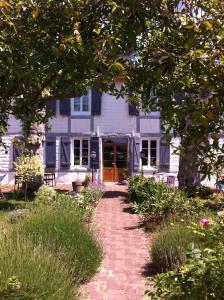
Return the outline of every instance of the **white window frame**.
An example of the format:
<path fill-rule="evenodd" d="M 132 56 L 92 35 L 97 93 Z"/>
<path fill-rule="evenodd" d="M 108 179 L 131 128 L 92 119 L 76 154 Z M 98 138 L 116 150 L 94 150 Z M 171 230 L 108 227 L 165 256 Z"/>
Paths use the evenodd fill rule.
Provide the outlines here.
<path fill-rule="evenodd" d="M 82 111 L 83 105 L 83 97 L 86 95 L 83 95 L 79 97 L 75 97 L 71 98 L 72 102 L 71 100 L 71 114 L 74 115 L 83 116 L 92 114 L 91 113 L 91 91 L 90 89 L 87 93 L 89 102 L 89 110 L 87 111 Z M 74 108 L 74 104 L 75 98 L 80 98 L 80 111 L 75 111 Z"/>
<path fill-rule="evenodd" d="M 74 138 L 72 138 L 71 147 L 71 169 L 76 170 L 85 170 L 89 169 L 90 165 L 90 138 L 88 137 L 79 137 L 81 138 L 76 137 Z M 83 140 L 87 140 L 88 142 L 88 164 L 86 165 L 75 165 L 74 162 L 74 142 L 78 140 L 79 142 L 80 140 L 80 163 L 82 160 L 82 142 Z"/>
<path fill-rule="evenodd" d="M 160 156 L 160 138 L 154 137 L 143 137 L 141 138 L 140 151 L 142 151 L 142 142 L 144 141 L 148 141 L 148 165 L 142 166 L 142 159 L 140 159 L 140 168 L 144 170 L 149 170 L 154 171 L 158 169 L 159 168 Z M 150 145 L 151 147 L 151 141 L 156 141 L 157 143 L 157 147 L 156 151 L 157 159 L 156 166 L 151 166 L 150 164 L 151 158 L 150 154 L 151 150 Z"/>

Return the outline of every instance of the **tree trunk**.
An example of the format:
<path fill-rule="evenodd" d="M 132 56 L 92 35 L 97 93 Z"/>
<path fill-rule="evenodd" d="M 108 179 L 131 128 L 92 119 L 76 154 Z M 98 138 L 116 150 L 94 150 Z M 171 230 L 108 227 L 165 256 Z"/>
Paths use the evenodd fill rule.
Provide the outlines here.
<path fill-rule="evenodd" d="M 181 144 L 180 150 L 179 169 L 178 175 L 179 187 L 182 188 L 191 187 L 200 185 L 200 174 L 195 159 L 197 154 L 196 149 L 198 143 L 199 142 L 192 138 L 192 139 L 188 141 L 189 142 L 183 145 Z"/>

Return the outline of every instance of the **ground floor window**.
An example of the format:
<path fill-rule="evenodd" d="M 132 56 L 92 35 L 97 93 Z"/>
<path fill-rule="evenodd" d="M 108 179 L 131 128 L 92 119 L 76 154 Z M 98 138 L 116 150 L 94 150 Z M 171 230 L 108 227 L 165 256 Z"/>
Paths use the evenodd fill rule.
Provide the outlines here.
<path fill-rule="evenodd" d="M 159 148 L 159 141 L 156 139 L 143 139 L 141 145 L 141 150 L 144 155 L 143 154 L 142 162 L 141 162 L 143 167 L 146 168 L 154 167 L 154 168 L 158 165 L 159 153 L 158 154 Z"/>
<path fill-rule="evenodd" d="M 85 167 L 89 166 L 89 147 L 90 149 L 89 143 L 89 139 L 82 138 L 84 139 L 74 139 L 73 147 L 74 153 L 74 166 L 78 166 Z"/>

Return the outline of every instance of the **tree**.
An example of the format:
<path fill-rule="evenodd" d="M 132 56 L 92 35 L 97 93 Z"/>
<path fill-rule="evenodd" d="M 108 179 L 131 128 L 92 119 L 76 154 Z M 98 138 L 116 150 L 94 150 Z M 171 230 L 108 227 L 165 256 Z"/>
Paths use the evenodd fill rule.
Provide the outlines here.
<path fill-rule="evenodd" d="M 62 1 L 56 0 L 9 0 L 0 2 L 0 113 L 1 138 L 6 131 L 8 118 L 10 113 L 22 121 L 25 145 L 28 150 L 33 150 L 33 142 L 30 137 L 34 128 L 38 130 L 38 125 L 47 123 L 49 116 L 44 113 L 48 99 L 61 99 L 71 96 L 80 95 L 93 86 L 95 82 L 99 84 L 101 78 L 111 78 L 120 72 L 119 63 L 114 63 L 113 58 L 118 50 L 106 48 L 108 60 L 102 59 L 98 44 L 102 46 L 105 35 L 100 35 L 97 20 L 101 21 L 101 25 L 106 22 L 103 18 L 106 12 L 110 13 L 112 9 L 112 3 L 98 8 L 98 1 L 91 1 L 67 0 Z"/>
<path fill-rule="evenodd" d="M 141 98 L 143 109 L 148 110 L 156 104 L 160 111 L 164 130 L 169 138 L 173 135 L 181 137 L 181 144 L 179 148 L 180 160 L 178 179 L 181 187 L 201 184 L 200 181 L 211 173 L 214 163 L 224 164 L 223 156 L 218 157 L 216 153 L 224 153 L 224 148 L 219 141 L 220 137 L 223 133 L 224 103 L 223 97 L 224 93 L 224 12 L 224 1 L 213 0 L 209 1 L 197 0 L 186 1 L 168 0 L 149 1 L 151 2 L 137 1 L 145 4 L 145 12 L 142 16 L 145 28 L 137 38 L 137 46 L 134 50 L 134 55 L 133 59 L 124 60 L 126 84 L 121 92 L 133 91 L 132 101 L 138 102 Z M 156 90 L 156 97 L 152 97 L 152 90 Z M 200 173 L 205 175 L 201 178 Z"/>
<path fill-rule="evenodd" d="M 0 89 L 1 129 L 2 133 L 6 130 L 8 113 L 12 112 L 16 117 L 23 120 L 24 137 L 28 137 L 33 125 L 47 122 L 48 117 L 42 113 L 47 99 L 54 98 L 60 99 L 72 95 L 81 94 L 93 85 L 106 91 L 110 90 L 120 96 L 132 92 L 132 96 L 128 100 L 136 102 L 140 107 L 139 98 L 142 102 L 143 109 L 149 110 L 155 103 L 160 111 L 164 130 L 168 135 L 181 136 L 179 182 L 181 187 L 199 183 L 199 173 L 210 174 L 213 161 L 217 159 L 213 152 L 221 151 L 219 141 L 223 128 L 223 120 L 224 102 L 222 98 L 224 73 L 224 35 L 223 31 L 224 17 L 223 1 L 212 0 L 208 2 L 204 0 L 179 1 L 175 0 L 118 0 L 114 1 L 108 0 L 67 0 L 63 1 L 51 0 L 30 0 L 26 1 L 14 0 L 8 1 L 0 1 L 0 29 Z M 116 90 L 115 79 L 121 73 L 124 77 L 124 84 L 121 90 Z M 157 98 L 152 97 L 152 90 L 156 90 Z M 223 159 L 219 158 L 221 164 Z"/>

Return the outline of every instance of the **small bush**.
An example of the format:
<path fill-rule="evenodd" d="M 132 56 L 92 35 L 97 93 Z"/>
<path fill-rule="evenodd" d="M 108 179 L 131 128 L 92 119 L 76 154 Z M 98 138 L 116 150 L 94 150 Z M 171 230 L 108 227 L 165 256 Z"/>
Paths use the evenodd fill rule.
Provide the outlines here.
<path fill-rule="evenodd" d="M 101 248 L 90 230 L 89 230 L 82 224 L 80 215 L 76 212 L 61 207 L 47 208 L 45 208 L 38 212 L 38 211 L 30 217 L 22 222 L 19 229 L 20 233 L 31 238 L 35 245 L 39 245 L 39 243 L 43 243 L 49 251 L 65 263 L 76 283 L 79 283 L 88 279 L 95 273 L 100 263 L 102 255 Z"/>
<path fill-rule="evenodd" d="M 223 283 L 224 271 L 224 249 L 223 245 L 219 245 L 213 249 L 193 249 L 189 254 L 185 264 L 177 270 L 158 275 L 154 279 L 154 284 L 155 290 L 152 292 L 147 292 L 150 300 L 205 300 L 224 300 L 224 287 Z"/>
<path fill-rule="evenodd" d="M 144 217 L 147 217 L 149 214 L 156 217 L 161 216 L 159 217 L 166 218 L 170 216 L 170 215 L 174 213 L 177 215 L 182 215 L 186 211 L 185 208 L 186 196 L 182 191 L 175 189 L 169 189 L 165 184 L 161 183 L 156 183 L 154 189 L 153 193 L 151 192 L 144 201 L 138 201 L 138 199 L 135 203 L 135 209 L 138 213 Z"/>
<path fill-rule="evenodd" d="M 51 205 L 55 200 L 57 193 L 52 187 L 46 185 L 42 185 L 39 189 L 37 193 L 36 192 L 35 201 L 36 203 L 42 205 L 40 204 L 47 205 Z"/>
<path fill-rule="evenodd" d="M 145 178 L 142 176 L 135 176 L 129 179 L 129 197 L 134 203 L 135 208 L 136 212 L 142 216 L 144 220 L 151 219 L 160 220 L 175 216 L 177 218 L 195 215 L 200 214 L 205 208 L 206 202 L 198 198 L 194 198 L 188 199 L 184 191 L 175 188 L 171 189 L 164 183 L 155 181 L 154 178 Z"/>
<path fill-rule="evenodd" d="M 93 204 L 93 205 L 95 204 L 102 198 L 103 194 L 102 190 L 99 188 L 85 188 L 82 192 L 82 194 L 86 200 L 89 204 Z"/>
<path fill-rule="evenodd" d="M 17 209 L 17 210 L 9 212 L 8 219 L 9 222 L 13 224 L 17 223 L 23 219 L 28 215 L 29 211 L 29 209 Z"/>
<path fill-rule="evenodd" d="M 73 289 L 69 275 L 63 263 L 52 256 L 48 251 L 44 250 L 41 243 L 38 244 L 38 247 L 34 246 L 26 237 L 16 234 L 12 236 L 7 236 L 0 241 L 0 299 L 9 300 L 15 299 L 28 300 L 44 299 L 47 300 L 67 300 L 74 299 Z"/>
<path fill-rule="evenodd" d="M 208 199 L 213 194 L 213 190 L 210 188 L 206 186 L 202 186 L 194 185 L 193 186 L 185 188 L 185 193 L 186 193 L 188 197 L 200 197 L 204 199 Z"/>
<path fill-rule="evenodd" d="M 129 185 L 128 192 L 129 198 L 132 202 L 141 203 L 146 201 L 149 200 L 152 195 L 154 195 L 155 192 L 157 188 L 157 183 L 156 183 L 154 178 L 146 178 L 142 176 L 131 176 L 133 177 L 129 177 Z"/>
<path fill-rule="evenodd" d="M 175 269 L 175 268 L 180 266 L 184 263 L 186 259 L 186 255 L 187 251 L 192 243 L 196 242 L 196 238 L 190 229 L 185 227 L 182 225 L 173 225 L 175 226 L 170 226 L 166 228 L 159 232 L 152 244 L 151 252 L 152 262 L 156 265 L 159 270 L 164 272 Z"/>

